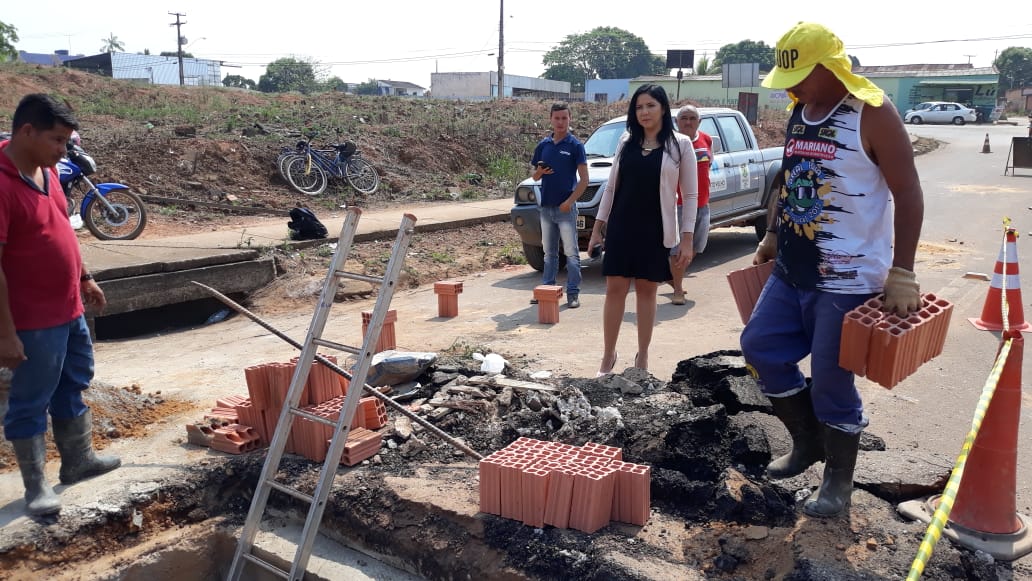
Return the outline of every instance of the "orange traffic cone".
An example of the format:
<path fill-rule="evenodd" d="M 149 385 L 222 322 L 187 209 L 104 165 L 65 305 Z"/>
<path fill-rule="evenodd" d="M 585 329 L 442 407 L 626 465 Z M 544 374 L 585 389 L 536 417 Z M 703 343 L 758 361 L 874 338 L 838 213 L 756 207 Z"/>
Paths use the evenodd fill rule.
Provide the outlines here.
<path fill-rule="evenodd" d="M 989 138 L 989 134 L 987 132 L 985 138 L 981 153 L 986 154 L 991 153 Z"/>
<path fill-rule="evenodd" d="M 1001 341 L 1013 340 L 993 397 L 981 423 L 979 433 L 968 455 L 962 477 L 947 524 L 941 533 L 960 545 L 973 550 L 981 550 L 1000 560 L 1012 561 L 1032 552 L 1032 520 L 1016 511 L 1016 475 L 1018 432 L 1021 409 L 1021 369 L 1023 358 L 1023 338 L 1020 331 L 1011 330 L 1004 333 Z M 923 501 L 908 501 L 899 505 L 898 510 L 906 516 L 928 523 L 942 499 L 938 495 Z"/>
<path fill-rule="evenodd" d="M 1002 309 L 1003 283 L 1006 282 L 1006 297 L 1008 305 L 1008 325 L 1010 329 L 1021 331 L 1031 331 L 1032 327 L 1024 318 L 1020 287 L 1019 269 L 1017 260 L 1016 241 L 1016 232 L 1014 228 L 1007 228 L 1006 239 L 996 263 L 988 294 L 980 318 L 969 318 L 970 322 L 979 330 L 1000 331 L 1004 329 Z"/>
<path fill-rule="evenodd" d="M 964 473 L 950 517 L 951 521 L 971 530 L 997 534 L 1011 534 L 1021 530 L 1022 524 L 1016 513 L 1016 474 L 1018 429 L 1020 421 L 1022 392 L 1021 387 L 1021 369 L 1023 357 L 1023 338 L 1017 330 L 1005 332 L 1001 342 L 1012 339 L 1011 348 L 1000 377 L 997 386 L 967 460 Z"/>

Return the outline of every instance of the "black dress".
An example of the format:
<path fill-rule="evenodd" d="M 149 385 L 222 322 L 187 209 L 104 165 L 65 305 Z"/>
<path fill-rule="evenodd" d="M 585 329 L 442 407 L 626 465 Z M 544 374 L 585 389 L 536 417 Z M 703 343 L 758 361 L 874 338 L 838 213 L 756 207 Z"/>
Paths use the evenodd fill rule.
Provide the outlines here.
<path fill-rule="evenodd" d="M 658 282 L 664 282 L 672 278 L 669 263 L 670 250 L 663 245 L 663 229 L 659 190 L 663 148 L 655 149 L 648 155 L 643 155 L 640 143 L 629 142 L 623 148 L 619 162 L 619 180 L 606 229 L 603 275 L 643 279 Z"/>

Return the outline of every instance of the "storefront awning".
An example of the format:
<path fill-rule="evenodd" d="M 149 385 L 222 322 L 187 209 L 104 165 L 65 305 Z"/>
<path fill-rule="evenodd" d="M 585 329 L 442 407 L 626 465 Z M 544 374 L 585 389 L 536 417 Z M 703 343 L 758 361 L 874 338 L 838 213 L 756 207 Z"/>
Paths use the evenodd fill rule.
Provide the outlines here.
<path fill-rule="evenodd" d="M 964 86 L 987 85 L 997 84 L 997 81 L 956 80 L 927 80 L 925 81 L 920 81 L 918 85 L 950 86 Z"/>

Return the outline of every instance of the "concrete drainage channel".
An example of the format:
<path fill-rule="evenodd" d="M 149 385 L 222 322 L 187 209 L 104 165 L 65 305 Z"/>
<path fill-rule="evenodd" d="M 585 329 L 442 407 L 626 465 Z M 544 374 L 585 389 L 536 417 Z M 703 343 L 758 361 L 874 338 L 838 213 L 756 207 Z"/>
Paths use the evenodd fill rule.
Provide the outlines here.
<path fill-rule="evenodd" d="M 634 370 L 601 379 L 563 379 L 554 392 L 507 392 L 479 385 L 477 405 L 468 402 L 438 420 L 438 425 L 479 452 L 496 451 L 521 436 L 581 445 L 589 441 L 622 448 L 625 460 L 652 465 L 652 512 L 645 527 L 613 522 L 592 535 L 549 526 L 541 528 L 478 512 L 478 466 L 427 434 L 415 431 L 403 437 L 389 425 L 381 453 L 366 464 L 338 472 L 309 569 L 311 579 L 587 579 L 591 580 L 702 579 L 868 580 L 904 578 L 925 528 L 897 517 L 895 504 L 940 489 L 950 468 L 949 459 L 926 457 L 916 450 L 886 451 L 877 437 L 867 436 L 862 445 L 850 516 L 822 521 L 801 516 L 797 505 L 820 480 L 820 464 L 793 480 L 769 481 L 761 474 L 770 457 L 787 449 L 786 435 L 734 352 L 720 352 L 683 361 L 668 383 Z M 129 484 L 129 493 L 65 511 L 57 523 L 36 525 L 19 535 L 0 535 L 0 567 L 10 579 L 146 579 L 224 579 L 265 456 L 261 452 L 233 457 L 212 457 L 168 481 Z M 942 541 L 922 579 L 1027 579 L 1029 567 L 995 562 Z M 284 495 L 272 494 L 269 518 L 256 546 L 276 554 L 284 567 L 292 557 L 302 508 Z M 471 391 L 454 388 L 478 371 L 440 360 L 423 379 L 419 398 L 451 406 Z M 311 462 L 288 456 L 276 480 L 310 494 L 319 474 Z M 246 579 L 264 579 L 250 569 Z"/>

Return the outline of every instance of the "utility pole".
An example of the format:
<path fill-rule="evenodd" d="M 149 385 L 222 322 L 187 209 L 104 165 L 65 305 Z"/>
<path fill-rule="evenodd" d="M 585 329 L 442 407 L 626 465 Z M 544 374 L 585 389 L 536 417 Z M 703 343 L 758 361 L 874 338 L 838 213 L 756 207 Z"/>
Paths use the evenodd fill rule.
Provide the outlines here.
<path fill-rule="evenodd" d="M 183 49 L 182 51 L 183 40 L 181 34 L 181 26 L 187 22 L 181 22 L 181 18 L 186 15 L 182 13 L 169 13 L 170 15 L 174 15 L 176 18 L 176 22 L 169 25 L 171 26 L 175 26 L 177 31 L 177 48 L 179 72 L 179 79 L 181 87 L 185 85 L 185 80 L 183 60 Z"/>
<path fill-rule="evenodd" d="M 504 97 L 504 0 L 500 0 L 499 40 L 498 69 L 497 73 L 498 79 L 497 85 L 498 89 L 498 98 L 501 99 Z"/>
<path fill-rule="evenodd" d="M 971 64 L 971 58 L 974 56 L 978 56 L 976 55 L 968 55 L 966 54 L 962 56 L 966 56 L 968 59 L 968 64 Z"/>

